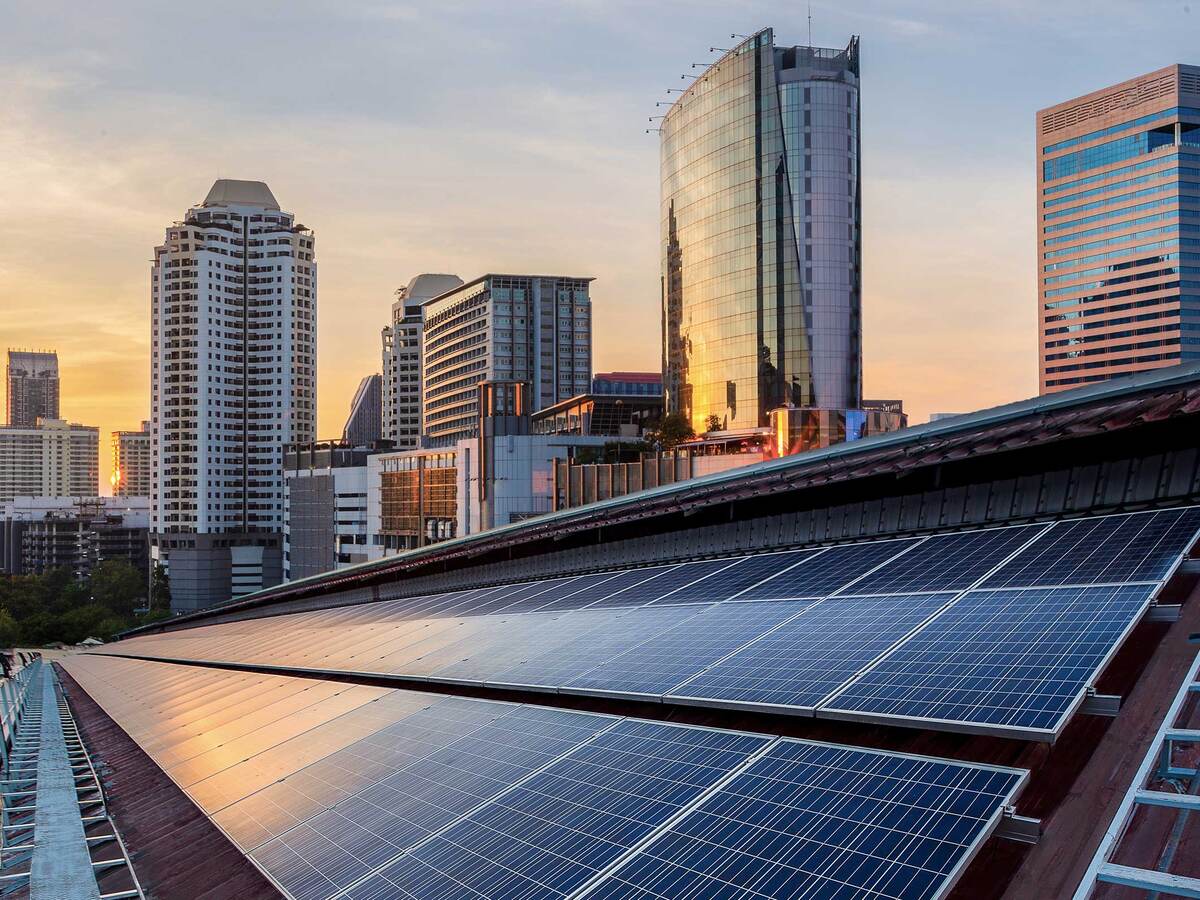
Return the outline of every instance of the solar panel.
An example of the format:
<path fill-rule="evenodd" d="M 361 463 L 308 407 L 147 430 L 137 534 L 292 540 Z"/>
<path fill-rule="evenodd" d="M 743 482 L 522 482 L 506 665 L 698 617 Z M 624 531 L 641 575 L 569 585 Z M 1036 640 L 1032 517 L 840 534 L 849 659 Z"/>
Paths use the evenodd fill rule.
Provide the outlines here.
<path fill-rule="evenodd" d="M 512 616 L 508 618 L 497 616 L 485 620 L 486 640 L 473 636 L 455 644 L 437 655 L 443 664 L 429 671 L 433 678 L 463 680 L 481 683 L 495 678 L 498 674 L 531 658 L 551 652 L 566 653 L 581 640 L 593 641 L 596 646 L 602 646 L 615 635 L 624 635 L 628 628 L 615 614 L 615 610 L 583 610 Z M 676 614 L 646 620 L 645 627 L 648 631 L 667 627 L 680 617 Z"/>
<path fill-rule="evenodd" d="M 302 900 L 324 898 L 368 873 L 579 745 L 615 721 L 601 716 L 526 707 L 507 707 L 509 711 L 416 759 L 358 794 L 315 816 L 254 850 L 252 855 L 291 895 Z M 393 742 L 404 746 L 410 739 L 406 721 L 400 723 L 388 733 Z"/>
<path fill-rule="evenodd" d="M 954 593 L 866 597 L 834 597 L 817 602 L 776 629 L 669 691 L 670 698 L 706 703 L 714 701 L 749 706 L 761 705 L 810 709 L 953 598 Z"/>
<path fill-rule="evenodd" d="M 1160 581 L 1168 575 L 1178 559 L 1195 542 L 1200 525 L 1200 507 L 1071 520 L 1057 523 L 1041 538 L 986 580 L 983 587 L 1049 586 L 1146 581 Z"/>
<path fill-rule="evenodd" d="M 1054 736 L 1122 639 L 1148 606 L 1154 586 L 1127 585 L 1103 587 L 972 591 L 965 594 L 932 621 L 824 704 L 818 714 L 836 718 L 881 720 L 918 727 L 930 723 L 957 729 L 1008 732 L 1041 739 Z"/>
<path fill-rule="evenodd" d="M 916 539 L 903 539 L 831 547 L 787 570 L 756 585 L 733 599 L 737 601 L 819 598 L 842 588 L 859 578 L 867 572 L 917 543 Z"/>
<path fill-rule="evenodd" d="M 616 573 L 609 573 L 611 577 L 598 580 L 586 586 L 578 592 L 565 595 L 555 608 L 584 608 L 625 589 L 662 574 L 675 566 L 655 566 L 646 568 L 623 570 Z"/>
<path fill-rule="evenodd" d="M 352 898 L 410 895 L 425 900 L 483 897 L 493 900 L 532 900 L 567 897 L 769 742 L 759 736 L 625 720 L 415 848 L 349 891 Z"/>
<path fill-rule="evenodd" d="M 734 606 L 723 604 L 711 607 L 584 672 L 581 676 L 565 682 L 562 691 L 662 695 L 708 665 L 719 660 L 798 613 L 802 604 L 783 602 L 769 602 Z"/>
<path fill-rule="evenodd" d="M 794 551 L 756 555 L 740 558 L 734 565 L 721 569 L 655 600 L 651 605 L 703 602 L 716 602 L 728 599 L 764 580 L 782 572 L 822 551 Z"/>
<path fill-rule="evenodd" d="M 682 564 L 659 572 L 651 578 L 644 580 L 617 593 L 611 594 L 595 603 L 595 607 L 638 606 L 683 588 L 700 579 L 720 572 L 733 564 L 735 560 L 727 558 L 716 560 L 708 560 Z"/>
<path fill-rule="evenodd" d="M 1046 528 L 1045 524 L 936 535 L 923 541 L 855 583 L 851 589 L 854 594 L 892 594 L 931 591 L 956 591 L 968 588 Z"/>
<path fill-rule="evenodd" d="M 707 900 L 711 898 L 758 898 L 780 900 L 871 897 L 916 900 L 943 896 L 1025 782 L 1026 772 L 797 741 L 780 741 L 614 871 L 587 896 L 593 900 Z"/>
<path fill-rule="evenodd" d="M 639 642 L 653 637 L 702 612 L 704 608 L 690 607 L 663 607 L 619 610 L 615 616 L 612 611 L 588 609 L 576 614 L 582 616 L 605 616 L 605 624 L 554 647 L 539 646 L 525 659 L 506 669 L 501 666 L 486 683 L 498 686 L 510 686 L 558 688 L 565 682 L 618 655 Z"/>

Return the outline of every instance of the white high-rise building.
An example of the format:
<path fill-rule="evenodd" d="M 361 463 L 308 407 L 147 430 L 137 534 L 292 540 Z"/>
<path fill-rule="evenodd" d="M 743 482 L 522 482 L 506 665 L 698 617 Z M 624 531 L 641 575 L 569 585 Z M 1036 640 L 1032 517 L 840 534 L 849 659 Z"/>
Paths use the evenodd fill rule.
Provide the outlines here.
<path fill-rule="evenodd" d="M 48 497 L 93 496 L 98 492 L 99 450 L 99 430 L 95 427 L 69 423 L 64 420 L 39 418 L 33 426 L 0 425 L 0 504 L 21 496 Z"/>
<path fill-rule="evenodd" d="M 421 347 L 423 324 L 423 304 L 428 300 L 462 285 L 462 279 L 455 275 L 426 273 L 413 277 L 406 286 L 396 290 L 396 300 L 392 306 L 392 321 L 382 332 L 383 399 L 382 404 L 383 415 L 382 438 L 393 442 L 397 449 L 414 449 L 420 445 L 421 431 Z"/>
<path fill-rule="evenodd" d="M 284 506 L 283 445 L 315 440 L 317 291 L 313 233 L 281 209 L 265 182 L 217 180 L 203 202 L 166 230 L 164 243 L 155 249 L 152 273 L 152 448 L 154 463 L 151 511 L 152 544 L 156 558 L 167 564 L 174 609 L 197 609 L 281 580 L 281 538 Z"/>

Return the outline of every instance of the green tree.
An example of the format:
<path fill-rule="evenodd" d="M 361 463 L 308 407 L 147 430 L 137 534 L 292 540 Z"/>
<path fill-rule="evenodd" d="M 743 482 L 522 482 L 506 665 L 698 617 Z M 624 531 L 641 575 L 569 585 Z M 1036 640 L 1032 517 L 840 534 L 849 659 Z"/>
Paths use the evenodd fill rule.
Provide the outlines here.
<path fill-rule="evenodd" d="M 0 609 L 0 648 L 11 648 L 16 646 L 21 643 L 19 628 L 16 621 L 7 609 Z"/>
<path fill-rule="evenodd" d="M 145 596 L 145 587 L 141 574 L 127 560 L 104 560 L 93 571 L 88 583 L 89 593 L 94 603 L 104 608 L 114 615 L 123 619 L 131 617 L 138 600 Z"/>
<path fill-rule="evenodd" d="M 148 604 L 151 609 L 169 610 L 171 601 L 169 579 L 166 568 L 160 563 L 153 563 L 151 591 Z"/>
<path fill-rule="evenodd" d="M 651 439 L 662 449 L 670 449 L 685 441 L 695 437 L 695 433 L 689 419 L 681 413 L 670 413 L 662 418 L 657 427 L 650 435 Z"/>

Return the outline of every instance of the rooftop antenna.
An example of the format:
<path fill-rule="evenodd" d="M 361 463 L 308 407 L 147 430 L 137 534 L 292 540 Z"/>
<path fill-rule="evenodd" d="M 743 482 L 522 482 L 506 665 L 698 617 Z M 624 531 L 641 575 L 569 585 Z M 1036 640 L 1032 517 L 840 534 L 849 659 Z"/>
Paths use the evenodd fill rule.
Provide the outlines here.
<path fill-rule="evenodd" d="M 812 31 L 812 5 L 809 1 L 808 6 L 807 25 L 808 23 L 808 41 L 809 49 L 811 50 L 813 46 Z"/>

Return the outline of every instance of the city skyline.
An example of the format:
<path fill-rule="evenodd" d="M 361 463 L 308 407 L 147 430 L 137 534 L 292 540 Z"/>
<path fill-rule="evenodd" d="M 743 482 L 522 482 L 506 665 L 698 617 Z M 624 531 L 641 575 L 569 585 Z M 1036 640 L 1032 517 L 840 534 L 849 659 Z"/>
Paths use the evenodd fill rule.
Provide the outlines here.
<path fill-rule="evenodd" d="M 218 177 L 266 180 L 323 238 L 323 293 L 343 314 L 322 319 L 318 437 L 338 434 L 355 383 L 378 365 L 378 333 L 398 287 L 420 271 L 579 271 L 595 275 L 596 369 L 651 369 L 658 354 L 658 141 L 643 129 L 692 61 L 710 63 L 730 33 L 771 25 L 794 41 L 806 36 L 804 10 L 750 3 L 733 21 L 725 9 L 689 3 L 686 22 L 667 4 L 648 12 L 626 4 L 523 8 L 499 14 L 477 3 L 437 9 L 351 5 L 333 12 L 313 6 L 303 26 L 283 23 L 278 46 L 304 63 L 315 88 L 299 92 L 274 78 L 275 68 L 212 67 L 210 78 L 165 89 L 150 74 L 191 45 L 233 61 L 281 18 L 272 7 L 249 11 L 245 34 L 219 44 L 205 39 L 218 17 L 158 19 L 124 6 L 102 21 L 45 28 L 54 7 L 14 14 L 6 70 L 12 114 L 0 127 L 5 203 L 12 212 L 0 274 L 0 342 L 57 349 L 63 368 L 63 417 L 110 431 L 132 429 L 149 414 L 149 336 L 145 282 L 146 246 Z M 833 45 L 858 32 L 864 43 L 864 383 L 866 394 L 903 397 L 915 422 L 937 409 L 974 409 L 1035 394 L 1034 119 L 1036 110 L 1174 62 L 1188 62 L 1196 17 L 1185 4 L 1163 3 L 1158 17 L 1118 4 L 1062 4 L 1029 29 L 1034 6 L 1017 2 L 964 11 L 943 3 L 865 4 L 850 12 L 814 4 L 813 43 Z M 1120 55 L 1097 53 L 1096 38 L 1118 32 L 1134 38 Z M 433 55 L 452 42 L 470 59 L 455 66 L 432 66 Z M 281 154 L 273 127 L 301 137 L 306 153 Z M 205 112 L 219 127 L 195 135 L 188 110 Z M 1018 43 L 1026 53 L 1021 72 L 1004 65 Z M 518 221 L 500 214 L 519 205 L 527 212 Z M 107 488 L 110 463 L 105 453 L 100 481 Z"/>

